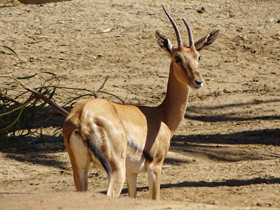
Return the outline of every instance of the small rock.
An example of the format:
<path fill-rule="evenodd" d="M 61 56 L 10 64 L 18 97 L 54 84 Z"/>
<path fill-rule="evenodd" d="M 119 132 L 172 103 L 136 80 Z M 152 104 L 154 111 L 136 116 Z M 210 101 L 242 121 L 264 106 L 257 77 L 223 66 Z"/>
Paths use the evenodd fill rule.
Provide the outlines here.
<path fill-rule="evenodd" d="M 274 23 L 280 23 L 280 17 L 272 17 L 274 18 L 270 18 L 269 21 L 269 22 Z"/>
<path fill-rule="evenodd" d="M 197 9 L 197 12 L 201 14 L 202 13 L 206 12 L 206 11 L 204 7 L 199 8 L 201 9 Z"/>
<path fill-rule="evenodd" d="M 222 91 L 225 93 L 232 93 L 232 91 L 225 89 Z"/>
<path fill-rule="evenodd" d="M 103 33 L 107 33 L 111 31 L 111 29 L 109 28 L 104 30 L 103 29 Z"/>
<path fill-rule="evenodd" d="M 29 57 L 29 62 L 34 62 L 35 60 L 35 58 L 33 57 Z"/>

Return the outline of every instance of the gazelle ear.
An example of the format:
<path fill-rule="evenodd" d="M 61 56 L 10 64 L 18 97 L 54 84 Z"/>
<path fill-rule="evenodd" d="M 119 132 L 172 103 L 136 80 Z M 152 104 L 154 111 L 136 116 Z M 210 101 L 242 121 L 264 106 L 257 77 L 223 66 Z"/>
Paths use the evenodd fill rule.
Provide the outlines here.
<path fill-rule="evenodd" d="M 213 43 L 217 38 L 219 33 L 219 30 L 215 30 L 211 32 L 211 33 L 197 41 L 195 44 L 195 47 L 197 51 L 199 51 L 204 48 L 204 47 L 209 45 Z"/>
<path fill-rule="evenodd" d="M 163 49 L 170 55 L 172 52 L 174 48 L 173 47 L 169 39 L 158 31 L 156 31 L 155 35 L 156 33 L 156 36 L 158 45 Z"/>

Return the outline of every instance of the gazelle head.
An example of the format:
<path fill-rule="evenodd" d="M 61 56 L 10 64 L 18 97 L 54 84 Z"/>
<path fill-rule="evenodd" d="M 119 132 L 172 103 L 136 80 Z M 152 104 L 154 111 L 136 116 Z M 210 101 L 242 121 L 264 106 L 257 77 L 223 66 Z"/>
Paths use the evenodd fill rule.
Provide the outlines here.
<path fill-rule="evenodd" d="M 175 23 L 171 17 L 168 13 L 163 5 L 163 9 L 170 21 L 175 31 L 177 39 L 178 44 L 177 48 L 173 47 L 169 39 L 158 31 L 156 31 L 156 35 L 158 42 L 159 46 L 165 50 L 168 54 L 172 61 L 171 60 L 172 69 L 177 80 L 189 86 L 194 89 L 197 89 L 203 86 L 203 79 L 199 70 L 199 64 L 200 56 L 199 51 L 208 45 L 212 44 L 216 39 L 220 30 L 215 30 L 206 36 L 202 38 L 196 42 L 194 42 L 193 37 L 192 31 L 188 23 L 183 19 L 183 21 L 187 29 L 189 38 L 189 45 L 187 46 L 183 45 L 180 33 Z"/>

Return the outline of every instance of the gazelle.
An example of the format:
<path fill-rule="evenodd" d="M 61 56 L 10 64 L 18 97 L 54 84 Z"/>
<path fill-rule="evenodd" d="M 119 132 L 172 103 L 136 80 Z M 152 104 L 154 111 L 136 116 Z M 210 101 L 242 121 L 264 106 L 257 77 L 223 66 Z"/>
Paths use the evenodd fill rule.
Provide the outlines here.
<path fill-rule="evenodd" d="M 195 43 L 194 43 L 191 27 L 183 20 L 188 32 L 189 38 L 189 47 L 183 46 L 180 34 L 175 23 L 163 6 L 164 11 L 169 19 L 175 31 L 178 43 L 178 47 L 174 48 L 169 40 L 164 35 L 157 31 L 156 35 L 159 46 L 166 51 L 171 60 L 167 91 L 165 98 L 159 106 L 154 107 L 146 106 L 124 105 L 117 104 L 103 99 L 87 99 L 79 101 L 74 107 L 69 114 L 63 125 L 63 132 L 64 142 L 70 158 L 73 170 L 74 181 L 77 191 L 86 191 L 88 186 L 88 169 L 91 161 L 105 169 L 109 179 L 108 184 L 107 195 L 112 196 L 119 196 L 123 187 L 126 178 L 127 180 L 129 196 L 136 197 L 136 183 L 138 173 L 144 172 L 148 173 L 149 190 L 152 199 L 160 199 L 160 188 L 161 172 L 163 163 L 170 146 L 170 141 L 180 122 L 183 118 L 187 105 L 190 88 L 197 89 L 203 86 L 203 80 L 198 67 L 199 57 L 200 59 L 199 51 L 208 45 L 214 42 L 218 35 L 218 30 L 212 32 Z"/>

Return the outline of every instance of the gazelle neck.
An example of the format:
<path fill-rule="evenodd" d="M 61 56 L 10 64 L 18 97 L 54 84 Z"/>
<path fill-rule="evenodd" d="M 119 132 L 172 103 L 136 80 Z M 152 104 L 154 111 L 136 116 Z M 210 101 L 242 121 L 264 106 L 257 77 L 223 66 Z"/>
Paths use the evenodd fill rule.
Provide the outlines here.
<path fill-rule="evenodd" d="M 190 89 L 187 85 L 182 83 L 176 78 L 175 73 L 174 65 L 175 64 L 171 63 L 170 67 L 169 80 L 168 78 L 167 92 L 165 98 L 160 106 L 164 109 L 165 117 L 166 122 L 165 122 L 171 131 L 172 135 L 173 135 L 177 128 L 178 128 L 179 124 L 184 117 L 185 111 L 186 111 L 189 94 Z"/>

